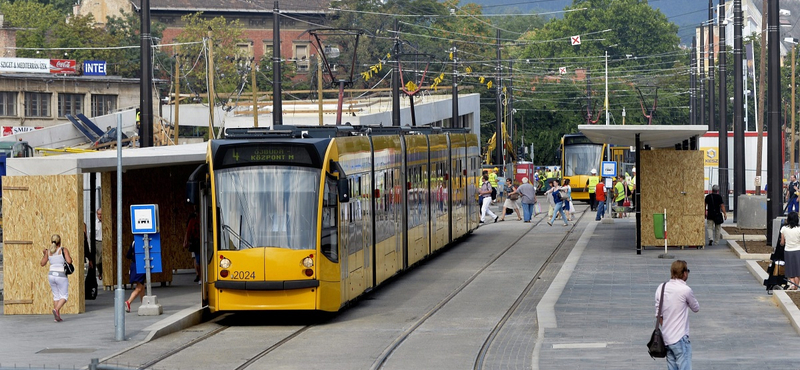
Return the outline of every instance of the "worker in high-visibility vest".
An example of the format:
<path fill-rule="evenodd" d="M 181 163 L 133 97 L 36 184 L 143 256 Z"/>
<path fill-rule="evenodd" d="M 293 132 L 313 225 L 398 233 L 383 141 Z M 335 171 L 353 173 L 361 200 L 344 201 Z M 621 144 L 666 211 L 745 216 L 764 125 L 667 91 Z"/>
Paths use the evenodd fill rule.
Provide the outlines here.
<path fill-rule="evenodd" d="M 631 182 L 630 180 L 628 184 L 631 194 L 631 198 L 630 196 L 631 202 L 631 207 L 635 207 L 634 201 L 635 197 L 636 181 L 636 169 L 634 166 L 632 169 L 633 176 L 632 174 Z"/>
<path fill-rule="evenodd" d="M 600 182 L 600 177 L 598 177 L 596 169 L 592 169 L 591 174 L 588 178 L 586 185 L 589 195 L 591 211 L 596 211 L 597 203 L 595 196 L 596 189 L 596 185 Z"/>

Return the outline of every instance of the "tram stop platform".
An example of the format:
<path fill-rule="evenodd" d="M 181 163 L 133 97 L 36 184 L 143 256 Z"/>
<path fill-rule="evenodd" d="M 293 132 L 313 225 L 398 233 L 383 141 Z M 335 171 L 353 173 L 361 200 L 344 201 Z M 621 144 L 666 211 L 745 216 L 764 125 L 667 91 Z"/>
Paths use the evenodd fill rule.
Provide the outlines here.
<path fill-rule="evenodd" d="M 654 361 L 647 354 L 645 345 L 653 329 L 655 312 L 654 301 L 656 287 L 669 278 L 669 268 L 674 259 L 662 259 L 663 248 L 647 248 L 637 255 L 635 245 L 635 221 L 634 217 L 617 219 L 612 223 L 597 222 L 586 214 L 568 237 L 571 250 L 536 309 L 538 331 L 504 344 L 504 350 L 531 352 L 531 369 L 664 369 L 664 359 Z M 691 271 L 688 281 L 700 304 L 700 313 L 689 313 L 694 367 L 700 369 L 785 369 L 787 364 L 800 362 L 800 352 L 792 350 L 792 343 L 798 339 L 797 322 L 800 317 L 796 307 L 787 307 L 790 314 L 784 313 L 778 300 L 785 302 L 787 293 L 776 291 L 773 297 L 768 295 L 760 279 L 753 276 L 751 263 L 722 243 L 701 249 L 670 249 L 669 253 L 677 259 L 686 260 Z M 133 313 L 125 314 L 125 341 L 115 341 L 113 291 L 100 291 L 97 300 L 87 301 L 85 314 L 63 315 L 64 322 L 55 323 L 51 315 L 0 315 L 0 368 L 85 368 L 92 358 L 104 359 L 162 334 L 187 328 L 199 319 L 200 286 L 193 282 L 194 271 L 179 270 L 170 286 L 154 285 L 153 292 L 165 309 L 162 316 L 136 316 L 137 303 L 132 305 Z M 531 226 L 544 216 L 540 213 L 531 225 L 517 221 L 515 216 L 507 217 L 505 222 L 488 223 L 476 230 L 474 234 L 495 234 L 505 239 L 526 236 L 532 247 L 536 248 L 537 234 L 568 233 L 570 228 L 556 226 L 548 227 L 543 220 L 529 233 Z M 536 345 L 528 348 L 529 338 L 535 338 Z M 479 238 L 471 237 L 462 243 L 474 243 Z"/>

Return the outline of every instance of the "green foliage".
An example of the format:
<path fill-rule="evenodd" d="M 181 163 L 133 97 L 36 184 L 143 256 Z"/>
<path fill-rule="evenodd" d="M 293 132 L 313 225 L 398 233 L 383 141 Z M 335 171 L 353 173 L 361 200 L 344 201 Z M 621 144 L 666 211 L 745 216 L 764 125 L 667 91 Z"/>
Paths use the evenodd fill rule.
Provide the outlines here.
<path fill-rule="evenodd" d="M 608 52 L 608 70 L 609 108 L 612 118 L 611 123 L 622 124 L 622 109 L 627 111 L 626 124 L 647 124 L 645 114 L 649 114 L 656 96 L 659 102 L 652 124 L 688 124 L 689 87 L 688 52 L 678 48 L 677 26 L 669 22 L 660 11 L 652 9 L 646 2 L 637 0 L 574 0 L 562 19 L 551 19 L 542 28 L 526 32 L 508 52 L 511 58 L 519 61 L 515 66 L 515 92 L 517 115 L 515 120 L 527 143 L 533 141 L 536 148 L 535 163 L 554 164 L 558 138 L 566 133 L 577 132 L 577 125 L 587 123 L 587 111 L 592 113 L 591 120 L 605 124 L 605 114 L 600 114 L 603 109 L 605 96 L 605 53 Z M 576 46 L 570 44 L 570 36 L 581 35 L 581 44 Z M 566 75 L 559 74 L 559 67 L 566 67 Z M 641 90 L 644 100 L 640 101 L 636 88 Z M 591 91 L 591 106 L 587 95 L 587 91 Z"/>
<path fill-rule="evenodd" d="M 0 10 L 4 15 L 4 19 L 8 27 L 20 28 L 17 32 L 17 47 L 24 48 L 47 48 L 54 38 L 58 37 L 56 31 L 66 25 L 65 17 L 52 5 L 44 4 L 31 0 L 0 3 Z M 63 58 L 63 52 L 51 51 L 41 51 L 37 54 L 36 50 L 23 50 L 17 50 L 17 57 L 59 58 Z"/>
<path fill-rule="evenodd" d="M 209 37 L 209 30 L 212 30 L 213 56 L 215 91 L 219 94 L 232 94 L 239 90 L 246 79 L 247 71 L 243 68 L 237 44 L 245 42 L 244 29 L 241 23 L 237 20 L 229 21 L 222 17 L 208 18 L 201 12 L 183 16 L 182 20 L 185 24 L 184 29 L 176 36 L 175 40 L 180 43 L 194 43 L 189 45 L 183 45 L 180 50 L 181 65 L 186 66 L 184 77 L 190 91 L 196 93 L 207 93 L 206 72 L 206 61 L 203 55 L 204 41 Z"/>

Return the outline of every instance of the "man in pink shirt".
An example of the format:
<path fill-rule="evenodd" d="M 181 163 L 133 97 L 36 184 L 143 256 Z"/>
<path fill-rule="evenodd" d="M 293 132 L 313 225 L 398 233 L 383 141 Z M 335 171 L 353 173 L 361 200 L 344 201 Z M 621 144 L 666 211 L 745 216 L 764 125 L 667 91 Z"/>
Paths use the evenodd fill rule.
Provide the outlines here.
<path fill-rule="evenodd" d="M 675 260 L 671 266 L 671 279 L 667 282 L 660 285 L 656 291 L 655 300 L 656 315 L 658 315 L 658 308 L 660 303 L 662 285 L 665 290 L 662 311 L 661 329 L 663 338 L 667 348 L 667 362 L 669 370 L 691 370 L 691 344 L 689 338 L 689 324 L 688 311 L 689 307 L 694 312 L 698 312 L 700 307 L 698 302 L 695 298 L 692 290 L 686 283 L 690 271 L 685 260 Z"/>

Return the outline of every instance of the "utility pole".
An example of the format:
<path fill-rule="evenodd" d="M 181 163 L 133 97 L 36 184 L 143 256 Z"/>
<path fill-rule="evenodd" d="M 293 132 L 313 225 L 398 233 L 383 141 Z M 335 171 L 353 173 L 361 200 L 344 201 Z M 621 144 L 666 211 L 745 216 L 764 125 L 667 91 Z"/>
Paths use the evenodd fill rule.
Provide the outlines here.
<path fill-rule="evenodd" d="M 176 45 L 175 48 L 175 81 L 174 88 L 175 92 L 174 99 L 174 120 L 173 124 L 174 128 L 174 141 L 175 145 L 179 145 L 179 112 L 180 90 L 180 62 L 179 45 Z"/>
<path fill-rule="evenodd" d="M 400 111 L 400 61 L 399 57 L 400 51 L 399 26 L 397 17 L 394 21 L 394 30 L 395 34 L 393 52 L 393 56 L 395 60 L 391 78 L 392 84 L 392 126 L 399 127 L 401 126 Z"/>
<path fill-rule="evenodd" d="M 700 118 L 699 125 L 707 125 L 706 117 L 705 90 L 705 57 L 705 28 L 701 22 L 701 27 L 699 28 L 700 38 L 699 72 L 699 82 L 700 86 L 699 89 L 699 100 Z"/>
<path fill-rule="evenodd" d="M 323 127 L 323 75 L 322 77 L 323 69 L 323 60 L 322 56 L 318 54 L 317 57 L 317 71 L 318 93 L 318 111 L 319 125 Z"/>
<path fill-rule="evenodd" d="M 692 42 L 690 62 L 690 125 L 697 125 L 697 110 L 696 112 L 697 107 L 696 94 L 697 76 L 696 65 L 697 61 L 696 54 L 696 37 L 693 37 Z"/>
<path fill-rule="evenodd" d="M 709 131 L 717 130 L 715 119 L 715 95 L 714 91 L 716 86 L 715 80 L 714 61 L 715 48 L 714 47 L 714 11 L 713 0 L 708 0 L 709 7 L 708 12 L 709 18 L 708 33 L 709 31 L 708 62 L 708 77 L 709 82 L 708 91 L 708 113 L 709 117 L 708 126 Z"/>
<path fill-rule="evenodd" d="M 720 193 L 722 196 L 723 202 L 729 210 L 729 181 L 728 158 L 728 136 L 727 113 L 727 86 L 726 71 L 727 73 L 725 46 L 725 26 L 724 17 L 725 15 L 724 0 L 720 0 L 719 18 L 719 113 L 720 117 L 719 124 L 719 181 Z"/>
<path fill-rule="evenodd" d="M 591 98 L 591 84 L 589 74 L 590 70 L 588 66 L 586 69 L 586 73 L 585 78 L 586 76 L 587 90 L 587 125 L 592 123 L 591 122 L 592 115 Z"/>
<path fill-rule="evenodd" d="M 742 111 L 742 97 L 744 92 L 743 77 L 742 34 L 742 27 L 743 21 L 741 4 L 741 0 L 734 0 L 733 4 L 734 26 L 733 32 L 734 34 L 733 62 L 734 66 L 734 93 L 733 108 L 734 120 L 733 124 L 734 136 L 734 154 L 733 158 L 734 166 L 734 223 L 738 218 L 738 197 L 746 193 L 745 189 L 745 152 L 744 135 L 745 129 Z M 745 100 L 745 108 L 747 103 Z"/>
<path fill-rule="evenodd" d="M 781 104 L 780 61 L 779 14 L 779 4 L 777 0 L 768 1 L 768 39 L 769 47 L 768 64 L 769 68 L 768 73 L 769 77 L 767 83 L 769 87 L 768 98 L 769 105 L 768 110 L 768 148 L 772 148 L 768 154 L 768 179 L 767 183 L 768 189 L 767 212 L 767 241 L 770 246 L 777 236 L 772 234 L 772 222 L 782 213 L 783 195 L 782 151 L 776 148 L 782 148 L 781 141 L 780 102 Z"/>
<path fill-rule="evenodd" d="M 457 48 L 454 41 L 452 44 L 452 58 L 453 62 L 452 71 L 452 120 L 451 127 L 456 128 L 460 128 L 461 126 L 459 117 L 458 96 L 458 72 L 457 68 L 458 62 Z"/>
<path fill-rule="evenodd" d="M 792 93 L 791 102 L 791 133 L 790 138 L 791 142 L 790 151 L 790 175 L 795 175 L 795 125 L 796 113 L 795 90 L 795 85 L 796 45 L 794 42 L 792 45 L 792 54 L 791 83 L 791 95 Z"/>
<path fill-rule="evenodd" d="M 207 56 L 207 78 L 208 90 L 209 118 L 208 140 L 214 139 L 214 127 L 213 129 L 214 121 L 215 94 L 214 83 L 214 66 L 213 43 L 213 31 L 209 28 L 208 32 L 207 47 L 208 51 Z"/>
<path fill-rule="evenodd" d="M 250 67 L 252 88 L 253 113 L 254 123 L 254 127 L 259 127 L 258 120 L 258 110 L 259 112 L 258 103 L 258 97 L 257 95 L 258 89 L 256 81 L 256 73 L 257 65 L 254 57 L 251 57 L 250 63 Z"/>
<path fill-rule="evenodd" d="M 760 64 L 758 86 L 758 101 L 755 114 L 756 118 L 757 143 L 756 156 L 756 172 L 757 176 L 761 176 L 762 172 L 763 134 L 763 129 L 767 122 L 765 115 L 767 110 L 765 103 L 766 86 L 767 52 L 768 17 L 770 9 L 768 5 L 768 0 L 763 0 L 762 22 Z M 761 185 L 758 185 L 755 190 L 757 195 L 760 194 Z M 769 177 L 769 173 L 766 179 L 762 179 L 762 183 L 766 183 Z M 768 233 L 770 233 L 771 227 L 768 227 Z"/>
<path fill-rule="evenodd" d="M 494 165 L 503 164 L 503 157 L 502 153 L 503 147 L 502 118 L 502 104 L 501 75 L 502 71 L 501 58 L 500 32 L 499 28 L 496 32 L 496 42 L 497 48 L 496 52 L 497 56 L 497 71 L 495 84 L 496 92 L 496 131 L 495 138 L 496 148 L 494 161 Z M 502 170 L 500 175 L 503 175 Z"/>
<path fill-rule="evenodd" d="M 150 26 L 150 0 L 142 0 L 141 4 L 140 27 L 141 42 L 140 47 L 140 52 L 141 58 L 140 63 L 141 67 L 140 90 L 140 111 L 141 115 L 140 124 L 140 147 L 149 147 L 153 146 L 153 112 L 152 89 L 153 80 L 152 67 L 152 56 Z"/>
<path fill-rule="evenodd" d="M 276 126 L 283 125 L 282 116 L 282 98 L 281 91 L 282 87 L 281 74 L 282 70 L 281 65 L 280 25 L 279 2 L 275 0 L 274 4 L 273 15 L 273 55 L 272 59 L 273 69 L 273 127 Z"/>
<path fill-rule="evenodd" d="M 513 83 L 513 61 L 509 60 L 509 76 L 506 90 L 508 98 L 507 99 L 507 113 L 508 117 L 507 121 L 509 136 L 510 137 L 512 146 L 515 141 L 515 137 L 517 136 L 517 131 L 513 121 L 514 112 L 513 108 L 514 104 Z"/>

